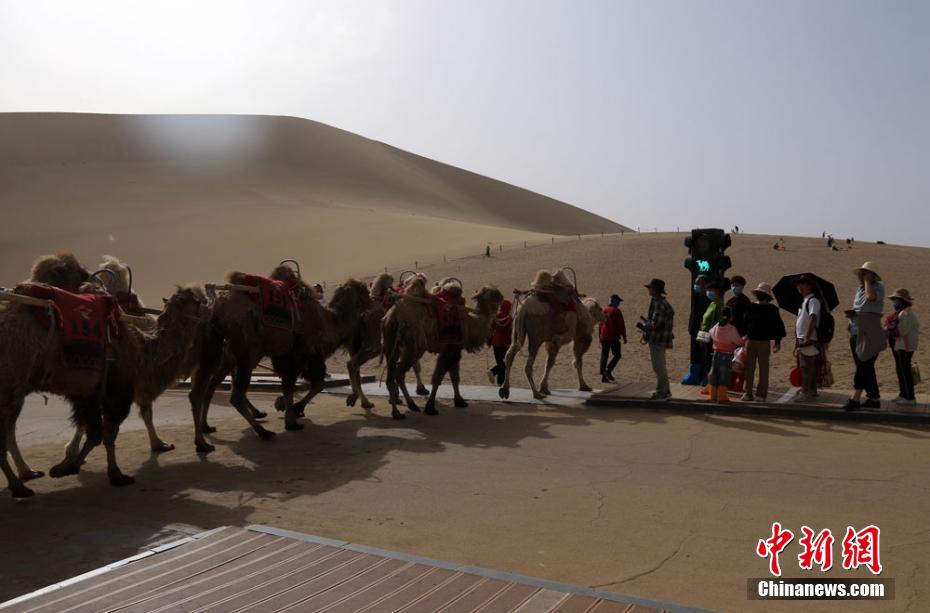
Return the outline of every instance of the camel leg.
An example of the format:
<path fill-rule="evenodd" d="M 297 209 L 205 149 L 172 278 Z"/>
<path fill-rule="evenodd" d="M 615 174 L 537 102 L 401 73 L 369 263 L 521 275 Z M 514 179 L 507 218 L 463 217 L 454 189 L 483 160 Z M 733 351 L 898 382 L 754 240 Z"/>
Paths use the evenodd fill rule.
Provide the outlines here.
<path fill-rule="evenodd" d="M 540 393 L 546 396 L 551 393 L 548 386 L 548 382 L 550 373 L 555 364 L 559 350 L 559 346 L 550 342 L 545 345 L 547 353 L 547 358 L 545 366 L 544 375 L 539 387 Z"/>
<path fill-rule="evenodd" d="M 589 392 L 593 390 L 585 381 L 583 373 L 583 357 L 588 347 L 579 345 L 578 343 L 573 343 L 573 350 L 574 356 L 573 365 L 575 368 L 577 373 L 579 385 L 579 391 Z"/>
<path fill-rule="evenodd" d="M 454 406 L 457 408 L 468 408 L 468 403 L 462 396 L 459 389 L 460 383 L 460 353 L 454 363 L 450 366 L 449 373 L 454 392 Z"/>
<path fill-rule="evenodd" d="M 23 406 L 24 398 L 22 398 L 10 417 L 10 424 L 7 430 L 7 439 L 8 450 L 19 475 L 21 480 L 25 482 L 31 480 L 44 476 L 44 472 L 31 469 L 26 462 L 19 449 L 15 434 L 16 424 Z"/>
<path fill-rule="evenodd" d="M 346 363 L 346 368 L 350 383 L 351 390 L 350 394 L 346 397 L 346 405 L 353 408 L 360 396 L 360 381 L 357 383 L 356 379 L 357 373 L 360 379 L 360 372 L 359 374 L 360 365 L 359 361 L 364 350 L 362 352 L 351 354 Z"/>
<path fill-rule="evenodd" d="M 82 426 L 76 426 L 71 439 L 65 449 L 65 457 L 71 458 L 77 457 L 82 447 L 82 443 L 85 432 L 85 428 Z"/>
<path fill-rule="evenodd" d="M 252 367 L 247 352 L 235 352 L 237 356 L 236 367 L 233 372 L 232 390 L 230 402 L 250 425 L 259 437 L 266 441 L 275 438 L 275 433 L 266 429 L 257 422 L 250 409 L 251 405 L 247 398 L 247 391 L 251 377 Z"/>
<path fill-rule="evenodd" d="M 144 402 L 139 405 L 140 415 L 145 424 L 150 443 L 150 448 L 152 452 L 158 453 L 168 451 L 175 449 L 174 445 L 165 442 L 158 436 L 153 421 L 152 402 Z"/>
<path fill-rule="evenodd" d="M 104 412 L 102 428 L 102 435 L 107 457 L 107 474 L 111 485 L 118 487 L 134 484 L 135 479 L 122 473 L 116 460 L 115 443 L 118 436 L 120 424 L 131 409 L 131 401 L 124 399 L 116 402 L 114 407 L 109 407 Z"/>
<path fill-rule="evenodd" d="M 289 431 L 297 431 L 303 429 L 303 425 L 297 421 L 297 414 L 294 403 L 294 396 L 298 374 L 298 370 L 296 361 L 293 355 L 286 355 L 272 358 L 272 363 L 276 373 L 281 377 L 282 391 L 282 395 L 279 399 L 283 407 L 285 415 L 285 429 Z M 276 408 L 280 409 L 276 400 Z"/>
<path fill-rule="evenodd" d="M 412 366 L 416 379 L 417 383 L 416 394 L 420 396 L 428 396 L 430 392 L 423 383 L 422 379 L 421 370 L 421 365 L 418 359 Z"/>
<path fill-rule="evenodd" d="M 546 397 L 537 388 L 533 376 L 533 367 L 539 348 L 538 344 L 529 348 L 525 369 L 525 375 L 532 391 L 533 397 L 536 399 L 543 399 Z"/>
<path fill-rule="evenodd" d="M 208 331 L 203 339 L 199 364 L 192 376 L 191 389 L 188 396 L 190 401 L 195 433 L 195 445 L 198 453 L 210 453 L 216 448 L 206 441 L 204 433 L 215 431 L 207 425 L 207 413 L 209 404 L 212 399 L 213 383 L 218 373 L 224 370 L 222 365 L 223 357 L 223 345 L 222 340 L 214 331 Z"/>
<path fill-rule="evenodd" d="M 447 361 L 447 357 L 444 350 L 437 358 L 433 374 L 431 380 L 431 389 L 429 397 L 425 405 L 424 412 L 428 415 L 439 415 L 435 405 L 435 401 L 438 389 L 442 382 L 449 367 Z"/>
<path fill-rule="evenodd" d="M 504 361 L 505 363 L 505 372 L 504 381 L 499 390 L 499 394 L 500 398 L 505 399 L 509 398 L 510 380 L 514 359 L 521 348 L 521 344 L 517 342 L 513 342 L 506 353 Z"/>
<path fill-rule="evenodd" d="M 101 403 L 99 398 L 92 397 L 90 398 L 71 398 L 72 409 L 78 433 L 83 431 L 84 437 L 83 446 L 79 449 L 70 445 L 66 450 L 66 455 L 64 459 L 49 470 L 49 477 L 56 478 L 79 474 L 81 466 L 91 451 L 102 442 L 102 424 Z M 75 438 L 79 439 L 77 432 Z"/>
<path fill-rule="evenodd" d="M 34 496 L 34 492 L 30 488 L 26 487 L 21 479 L 14 471 L 9 462 L 7 454 L 7 446 L 11 436 L 11 433 L 15 431 L 15 423 L 13 419 L 16 401 L 0 407 L 0 468 L 7 480 L 8 486 L 14 498 L 25 498 Z M 22 404 L 21 398 L 18 404 Z"/>
<path fill-rule="evenodd" d="M 410 363 L 404 362 L 397 370 L 397 375 L 396 382 L 405 400 L 408 410 L 415 412 L 420 412 L 420 410 L 410 394 L 406 385 L 406 373 L 411 367 Z"/>

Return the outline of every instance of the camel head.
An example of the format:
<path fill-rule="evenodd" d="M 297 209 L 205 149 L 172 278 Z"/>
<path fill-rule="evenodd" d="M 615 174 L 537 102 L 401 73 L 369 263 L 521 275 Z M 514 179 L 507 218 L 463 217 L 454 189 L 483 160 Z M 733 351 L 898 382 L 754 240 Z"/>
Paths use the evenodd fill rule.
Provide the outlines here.
<path fill-rule="evenodd" d="M 405 280 L 404 284 L 405 292 L 413 296 L 424 297 L 428 295 L 427 284 L 427 279 L 425 275 L 417 274 Z"/>
<path fill-rule="evenodd" d="M 483 316 L 488 316 L 493 317 L 498 311 L 503 301 L 503 295 L 498 288 L 492 285 L 484 285 L 477 293 L 472 296 L 472 300 L 476 302 L 478 312 Z"/>
<path fill-rule="evenodd" d="M 37 259 L 33 264 L 30 281 L 43 283 L 72 292 L 77 292 L 83 283 L 89 279 L 89 272 L 84 268 L 73 254 L 64 252 L 53 255 L 44 255 Z"/>
<path fill-rule="evenodd" d="M 339 316 L 343 315 L 354 317 L 371 307 L 371 301 L 370 290 L 364 282 L 351 278 L 336 288 L 327 306 L 331 310 Z"/>
<path fill-rule="evenodd" d="M 185 286 L 177 286 L 175 292 L 168 298 L 163 298 L 164 307 L 162 312 L 157 319 L 159 328 L 167 328 L 175 325 L 188 326 L 192 322 L 206 322 L 210 316 L 210 311 L 206 294 L 202 287 L 195 285 L 187 285 Z"/>
<path fill-rule="evenodd" d="M 602 322 L 606 320 L 606 315 L 602 312 L 604 311 L 595 298 L 587 297 L 581 300 L 583 305 L 590 315 L 591 321 L 595 324 Z"/>
<path fill-rule="evenodd" d="M 283 263 L 274 268 L 269 276 L 269 278 L 276 280 L 283 281 L 300 280 L 299 272 L 292 267 Z"/>
<path fill-rule="evenodd" d="M 104 255 L 103 260 L 97 268 L 99 270 L 108 270 L 113 272 L 113 275 L 104 274 L 99 276 L 101 280 L 111 294 L 115 294 L 121 292 L 129 292 L 131 288 L 131 272 L 128 266 L 115 257 L 108 255 Z"/>
<path fill-rule="evenodd" d="M 380 299 L 386 291 L 392 287 L 394 283 L 394 277 L 390 274 L 385 272 L 378 275 L 371 284 L 370 295 L 371 299 Z"/>

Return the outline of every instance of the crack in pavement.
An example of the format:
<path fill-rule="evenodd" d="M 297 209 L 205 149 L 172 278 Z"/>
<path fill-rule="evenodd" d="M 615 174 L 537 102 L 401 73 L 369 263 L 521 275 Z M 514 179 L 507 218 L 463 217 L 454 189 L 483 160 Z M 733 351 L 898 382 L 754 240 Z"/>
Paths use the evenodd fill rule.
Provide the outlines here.
<path fill-rule="evenodd" d="M 629 577 L 615 581 L 588 586 L 593 589 L 599 589 L 631 582 L 643 577 L 659 571 L 664 565 L 676 557 L 682 550 L 688 541 L 695 536 L 695 532 L 692 530 L 680 541 L 674 551 L 664 558 L 651 568 L 635 574 Z"/>

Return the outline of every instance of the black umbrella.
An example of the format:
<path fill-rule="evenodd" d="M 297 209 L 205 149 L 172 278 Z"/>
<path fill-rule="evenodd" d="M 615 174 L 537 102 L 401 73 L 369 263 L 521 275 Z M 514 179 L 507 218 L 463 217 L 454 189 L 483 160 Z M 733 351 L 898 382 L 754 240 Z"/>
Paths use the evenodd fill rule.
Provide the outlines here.
<path fill-rule="evenodd" d="M 812 273 L 807 272 L 783 276 L 773 288 L 773 293 L 780 307 L 793 314 L 797 314 L 802 304 L 802 297 L 798 291 L 795 282 L 801 275 L 809 278 L 814 282 L 814 293 L 830 312 L 840 304 L 835 287 L 831 282 L 827 281 Z"/>

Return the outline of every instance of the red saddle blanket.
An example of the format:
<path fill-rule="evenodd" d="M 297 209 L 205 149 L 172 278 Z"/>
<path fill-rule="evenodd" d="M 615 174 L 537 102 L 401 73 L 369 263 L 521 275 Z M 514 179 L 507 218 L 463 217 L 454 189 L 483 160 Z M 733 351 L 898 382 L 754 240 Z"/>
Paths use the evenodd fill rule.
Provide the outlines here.
<path fill-rule="evenodd" d="M 464 300 L 459 296 L 454 295 L 441 291 L 433 295 L 433 307 L 432 311 L 438 322 L 439 328 L 445 328 L 460 327 L 463 312 Z"/>
<path fill-rule="evenodd" d="M 545 299 L 553 310 L 554 313 L 575 312 L 578 301 L 577 293 L 570 288 L 565 288 L 557 286 L 554 292 L 541 293 L 540 295 L 545 297 Z"/>
<path fill-rule="evenodd" d="M 105 365 L 107 343 L 112 339 L 118 337 L 119 330 L 118 323 L 119 315 L 118 302 L 113 296 L 104 294 L 74 294 L 48 285 L 31 283 L 18 286 L 15 291 L 19 294 L 50 301 L 51 312 L 40 308 L 33 309 L 37 319 L 47 330 L 54 324 L 61 333 L 64 363 L 70 367 L 101 370 Z"/>
<path fill-rule="evenodd" d="M 252 298 L 260 307 L 264 323 L 271 326 L 288 329 L 292 329 L 299 318 L 299 313 L 305 298 L 302 294 L 303 287 L 297 279 L 287 281 L 277 280 L 259 276 L 244 274 L 236 277 L 235 283 L 259 288 L 258 294 L 253 294 Z"/>

